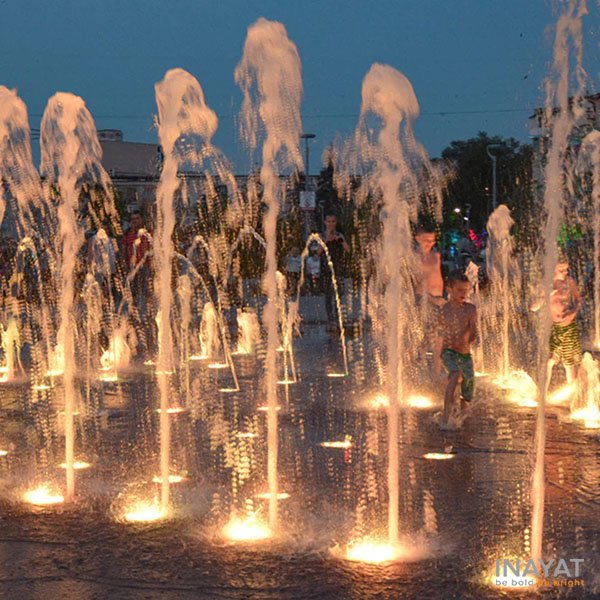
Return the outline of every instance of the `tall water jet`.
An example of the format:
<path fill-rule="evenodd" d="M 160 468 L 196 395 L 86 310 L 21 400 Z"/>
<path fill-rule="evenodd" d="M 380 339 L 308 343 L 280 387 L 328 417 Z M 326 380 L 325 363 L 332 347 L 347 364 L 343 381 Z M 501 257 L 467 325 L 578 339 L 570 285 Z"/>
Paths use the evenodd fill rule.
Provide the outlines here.
<path fill-rule="evenodd" d="M 12 197 L 16 200 L 17 208 L 16 220 L 19 238 L 30 232 L 33 220 L 31 208 L 35 207 L 40 208 L 42 204 L 42 192 L 39 176 L 33 164 L 30 141 L 30 131 L 26 106 L 14 90 L 10 90 L 4 86 L 0 86 L 0 177 Z M 0 225 L 2 222 L 5 209 L 4 198 L 0 193 Z"/>
<path fill-rule="evenodd" d="M 404 362 L 407 356 L 407 316 L 411 308 L 415 306 L 415 299 L 412 291 L 411 270 L 415 260 L 412 244 L 411 217 L 415 215 L 418 197 L 416 176 L 411 167 L 411 156 L 417 147 L 412 131 L 413 123 L 419 114 L 419 105 L 411 84 L 403 74 L 388 65 L 374 64 L 363 80 L 361 113 L 357 137 L 362 140 L 361 147 L 367 143 L 367 115 L 376 115 L 381 123 L 375 139 L 373 151 L 374 169 L 372 184 L 382 195 L 385 214 L 383 225 L 381 253 L 380 257 L 382 273 L 387 281 L 383 298 L 387 328 L 386 342 L 387 351 L 388 437 L 388 542 L 394 546 L 399 542 L 399 405 L 404 395 L 403 391 Z"/>
<path fill-rule="evenodd" d="M 543 289 L 547 308 L 552 290 L 555 268 L 558 261 L 557 239 L 564 208 L 564 194 L 563 166 L 569 143 L 569 138 L 576 118 L 582 115 L 582 92 L 585 86 L 585 74 L 582 67 L 582 19 L 587 13 L 585 0 L 570 0 L 569 5 L 557 21 L 553 57 L 553 76 L 547 80 L 545 122 L 550 128 L 550 141 L 544 171 L 545 186 L 544 193 L 544 203 L 546 215 L 542 239 L 545 245 L 542 249 L 543 267 Z M 547 389 L 547 369 L 548 347 L 551 329 L 550 310 L 545 310 L 540 329 L 540 353 L 538 370 L 539 394 L 534 445 L 535 449 L 535 460 L 532 484 L 532 495 L 531 558 L 538 563 L 543 559 L 543 532 L 545 489 L 545 441 L 546 435 L 545 412 Z M 569 98 L 570 76 L 570 43 L 574 51 L 576 87 L 573 100 Z"/>
<path fill-rule="evenodd" d="M 172 277 L 173 273 L 174 246 L 172 237 L 175 228 L 178 191 L 180 187 L 179 172 L 188 169 L 203 169 L 205 158 L 215 154 L 211 142 L 218 125 L 218 118 L 206 103 L 202 88 L 194 77 L 182 69 L 172 69 L 167 72 L 162 81 L 155 85 L 156 98 L 158 109 L 158 134 L 164 157 L 163 166 L 157 191 L 157 225 L 154 244 L 156 293 L 158 298 L 158 353 L 156 374 L 160 393 L 160 454 L 161 506 L 163 511 L 168 509 L 170 500 L 170 468 L 171 434 L 169 407 L 170 385 L 169 375 L 173 369 L 173 336 L 171 315 L 173 304 Z M 181 201 L 185 204 L 188 195 L 181 193 Z"/>
<path fill-rule="evenodd" d="M 511 276 L 514 271 L 512 260 L 513 246 L 510 231 L 514 223 L 509 208 L 503 204 L 498 206 L 490 216 L 487 223 L 487 230 L 489 234 L 486 259 L 487 265 L 487 273 L 492 285 L 491 297 L 493 301 L 492 316 L 493 321 L 498 324 L 495 339 L 500 341 L 501 354 L 499 358 L 499 374 L 501 378 L 507 379 L 510 368 L 510 359 L 509 350 L 510 346 L 509 331 L 511 316 L 511 300 L 513 287 L 511 280 Z"/>
<path fill-rule="evenodd" d="M 77 394 L 75 383 L 75 340 L 76 324 L 74 318 L 74 274 L 79 250 L 84 240 L 82 222 L 90 224 L 102 222 L 106 216 L 114 217 L 115 213 L 111 195 L 109 179 L 101 164 L 102 152 L 92 117 L 81 98 L 71 94 L 58 92 L 50 99 L 42 117 L 40 133 L 41 147 L 41 174 L 45 177 L 49 195 L 54 193 L 58 195 L 57 202 L 59 257 L 59 287 L 61 291 L 58 304 L 59 320 L 57 347 L 61 348 L 64 358 L 63 384 L 64 388 L 66 499 L 72 501 L 75 491 L 74 456 L 75 431 L 74 426 L 74 416 Z M 83 188 L 86 184 L 100 185 L 104 192 L 103 205 L 98 205 L 89 197 L 82 196 Z M 81 206 L 86 213 L 80 215 Z"/>
<path fill-rule="evenodd" d="M 267 328 L 266 381 L 267 407 L 268 451 L 269 524 L 272 530 L 276 530 L 278 518 L 278 485 L 277 376 L 276 351 L 278 345 L 277 274 L 277 223 L 281 199 L 279 169 L 287 167 L 303 168 L 303 162 L 299 147 L 299 142 L 302 131 L 300 108 L 302 94 L 301 63 L 296 47 L 289 39 L 284 25 L 260 17 L 248 30 L 242 58 L 235 71 L 235 80 L 244 93 L 241 120 L 242 136 L 250 150 L 257 148 L 260 131 L 264 132 L 260 178 L 263 188 L 263 201 L 267 207 L 263 222 L 266 245 L 266 271 L 264 281 L 267 297 L 265 316 Z"/>

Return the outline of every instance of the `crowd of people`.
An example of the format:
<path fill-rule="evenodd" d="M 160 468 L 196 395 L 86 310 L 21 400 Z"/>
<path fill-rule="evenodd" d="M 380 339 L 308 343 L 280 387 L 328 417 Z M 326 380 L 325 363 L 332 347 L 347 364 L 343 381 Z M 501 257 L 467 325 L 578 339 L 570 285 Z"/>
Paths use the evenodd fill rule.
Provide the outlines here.
<path fill-rule="evenodd" d="M 424 329 L 430 333 L 430 348 L 433 353 L 433 377 L 445 383 L 444 423 L 448 424 L 458 405 L 455 398 L 459 389 L 460 405 L 463 411 L 472 400 L 474 389 L 474 369 L 471 349 L 478 339 L 476 306 L 469 301 L 472 285 L 460 260 L 455 262 L 449 270 L 438 247 L 437 231 L 434 227 L 421 225 L 416 228 L 414 239 L 417 264 L 413 277 L 416 300 L 423 309 Z M 113 304 L 128 303 L 128 314 L 138 324 L 138 353 L 151 357 L 155 342 L 155 325 L 152 304 L 153 291 L 152 240 L 141 213 L 135 210 L 130 216 L 127 229 L 116 245 L 100 230 L 86 235 L 80 251 L 77 270 L 81 272 L 79 290 L 84 287 L 83 280 L 91 274 L 112 299 Z M 328 212 L 325 216 L 323 232 L 313 238 L 305 252 L 294 246 L 285 261 L 288 294 L 291 299 L 299 293 L 323 295 L 329 330 L 337 331 L 340 320 L 336 293 L 341 296 L 351 249 L 344 235 L 339 231 L 336 215 Z M 548 309 L 552 318 L 548 366 L 548 381 L 555 364 L 564 364 L 568 381 L 578 379 L 582 353 L 579 332 L 576 318 L 581 304 L 581 298 L 565 258 L 561 257 L 556 268 Z M 16 241 L 5 237 L 0 240 L 0 280 L 4 305 L 16 286 L 22 288 L 15 296 L 30 302 L 35 301 L 32 291 L 37 286 L 27 284 L 27 268 L 15 268 L 18 255 Z M 38 266 L 29 272 L 29 278 L 44 277 L 43 260 L 38 256 Z M 547 301 L 542 293 L 531 307 L 531 311 L 540 311 Z M 198 264 L 195 268 L 208 274 L 208 264 Z M 15 284 L 14 273 L 18 273 L 21 280 Z"/>

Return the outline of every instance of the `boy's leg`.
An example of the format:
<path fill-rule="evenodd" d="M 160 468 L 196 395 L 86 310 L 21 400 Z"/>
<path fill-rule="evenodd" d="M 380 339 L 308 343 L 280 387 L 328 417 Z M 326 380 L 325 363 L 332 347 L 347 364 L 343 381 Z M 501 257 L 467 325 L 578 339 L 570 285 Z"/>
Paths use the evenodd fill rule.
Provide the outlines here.
<path fill-rule="evenodd" d="M 462 377 L 461 388 L 461 409 L 464 410 L 473 397 L 475 376 L 474 375 L 474 367 L 472 357 L 469 355 L 468 357 L 464 357 L 461 362 Z"/>
<path fill-rule="evenodd" d="M 454 401 L 456 390 L 461 379 L 461 375 L 460 371 L 456 370 L 449 373 L 448 383 L 446 387 L 444 399 L 444 422 L 448 423 L 450 415 Z"/>

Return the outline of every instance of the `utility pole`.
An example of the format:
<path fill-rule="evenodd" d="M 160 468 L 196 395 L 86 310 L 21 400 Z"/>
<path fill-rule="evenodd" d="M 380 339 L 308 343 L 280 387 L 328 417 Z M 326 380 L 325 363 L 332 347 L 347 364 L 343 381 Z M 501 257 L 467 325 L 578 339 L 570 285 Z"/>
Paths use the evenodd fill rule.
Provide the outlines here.
<path fill-rule="evenodd" d="M 491 144 L 486 147 L 487 154 L 491 158 L 492 162 L 492 213 L 497 207 L 497 155 L 492 154 L 491 150 L 501 148 L 501 145 L 497 144 Z"/>
<path fill-rule="evenodd" d="M 312 133 L 304 133 L 299 137 L 304 140 L 305 160 L 305 173 L 306 181 L 308 181 L 309 171 L 309 158 L 310 154 L 309 141 L 311 139 L 315 139 L 316 135 Z"/>

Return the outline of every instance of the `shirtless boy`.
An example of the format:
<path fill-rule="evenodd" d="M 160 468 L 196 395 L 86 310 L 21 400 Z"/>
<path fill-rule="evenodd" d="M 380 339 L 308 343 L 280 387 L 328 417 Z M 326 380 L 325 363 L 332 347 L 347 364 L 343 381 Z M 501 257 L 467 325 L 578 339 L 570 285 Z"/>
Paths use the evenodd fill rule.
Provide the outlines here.
<path fill-rule="evenodd" d="M 421 224 L 417 229 L 415 236 L 417 247 L 416 252 L 418 259 L 415 271 L 415 284 L 417 297 L 421 299 L 423 311 L 423 328 L 426 333 L 434 329 L 440 307 L 446 303 L 443 295 L 444 287 L 441 269 L 441 256 L 439 252 L 433 249 L 437 241 L 437 235 L 434 228 Z M 439 340 L 436 336 L 431 342 L 433 354 L 433 376 L 437 379 L 441 374 L 441 366 Z"/>
<path fill-rule="evenodd" d="M 443 291 L 444 287 L 441 269 L 441 257 L 439 252 L 433 248 L 437 240 L 437 235 L 434 229 L 426 226 L 419 226 L 416 233 L 415 238 L 417 245 L 417 254 L 420 260 L 415 276 L 417 285 L 417 294 L 426 298 L 435 305 L 440 306 L 444 304 Z"/>
<path fill-rule="evenodd" d="M 441 359 L 448 373 L 448 381 L 445 392 L 443 422 L 448 425 L 457 387 L 460 383 L 461 397 L 461 408 L 465 408 L 466 404 L 472 400 L 474 387 L 474 371 L 471 347 L 477 338 L 477 319 L 476 306 L 466 301 L 470 291 L 470 283 L 463 271 L 454 271 L 449 275 L 446 288 L 449 300 L 440 310 Z"/>
<path fill-rule="evenodd" d="M 547 384 L 549 384 L 553 368 L 556 364 L 562 363 L 565 369 L 567 382 L 572 383 L 577 379 L 579 367 L 582 360 L 582 351 L 579 331 L 576 319 L 581 303 L 581 297 L 574 281 L 568 274 L 569 270 L 567 261 L 561 258 L 555 268 L 553 286 L 549 301 L 550 314 L 553 321 L 550 338 L 550 355 L 547 367 Z M 539 299 L 531 308 L 536 311 L 543 305 L 543 299 Z"/>

